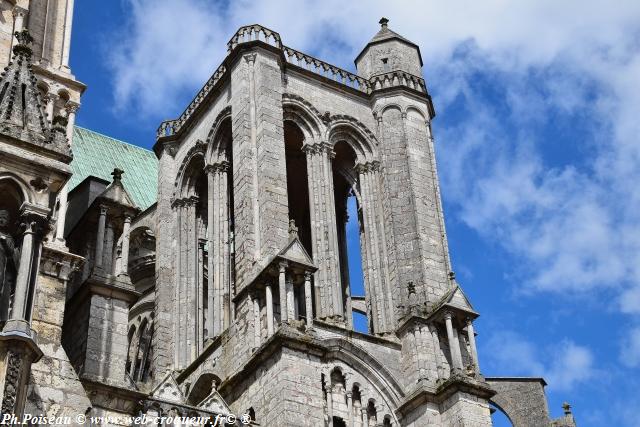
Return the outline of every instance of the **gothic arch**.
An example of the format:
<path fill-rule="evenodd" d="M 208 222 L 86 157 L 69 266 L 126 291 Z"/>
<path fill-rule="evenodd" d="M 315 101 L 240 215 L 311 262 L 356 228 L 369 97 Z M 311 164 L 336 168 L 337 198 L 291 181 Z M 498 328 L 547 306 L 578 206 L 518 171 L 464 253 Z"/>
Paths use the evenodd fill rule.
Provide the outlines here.
<path fill-rule="evenodd" d="M 331 121 L 326 133 L 327 140 L 333 145 L 340 141 L 344 141 L 351 146 L 356 155 L 357 163 L 364 163 L 377 159 L 377 140 L 373 134 L 358 120 L 346 115 L 338 115 L 336 116 L 331 116 Z"/>
<path fill-rule="evenodd" d="M 204 154 L 205 150 L 202 141 L 198 140 L 194 146 L 186 153 L 176 175 L 176 179 L 174 183 L 175 189 L 175 193 L 174 194 L 176 198 L 183 198 L 191 196 L 195 194 L 195 188 L 199 173 L 204 171 Z"/>
<path fill-rule="evenodd" d="M 404 111 L 408 114 L 413 111 L 419 115 L 425 124 L 429 122 L 428 115 L 427 115 L 417 106 L 413 105 L 409 105 Z"/>
<path fill-rule="evenodd" d="M 325 129 L 325 127 L 320 119 L 321 116 L 318 110 L 311 104 L 299 96 L 291 94 L 283 94 L 283 99 L 284 121 L 290 120 L 297 124 L 305 134 L 305 139 L 309 141 L 319 141 Z"/>
<path fill-rule="evenodd" d="M 390 403 L 392 407 L 397 407 L 404 396 L 402 389 L 398 381 L 388 369 L 374 357 L 361 347 L 342 338 L 331 338 L 322 341 L 323 345 L 328 348 L 327 358 L 343 362 L 367 379 L 370 383 L 378 392 L 382 396 Z"/>
<path fill-rule="evenodd" d="M 207 371 L 200 374 L 188 392 L 187 399 L 187 403 L 195 406 L 202 402 L 206 397 L 210 395 L 214 388 L 214 383 L 216 388 L 221 382 L 221 378 L 212 372 Z"/>
<path fill-rule="evenodd" d="M 378 111 L 373 113 L 376 118 L 379 118 L 383 116 L 387 110 L 391 110 L 393 109 L 397 110 L 401 113 L 405 112 L 406 111 L 400 104 L 394 103 L 390 103 L 385 105 Z"/>
<path fill-rule="evenodd" d="M 230 129 L 226 129 L 227 120 L 231 120 L 231 106 L 227 106 L 218 114 L 208 134 L 206 142 L 207 149 L 206 150 L 206 164 L 209 165 L 213 164 L 220 160 L 224 160 L 224 153 L 229 147 L 222 147 L 222 144 L 226 142 L 231 138 Z"/>
<path fill-rule="evenodd" d="M 0 187 L 7 186 L 12 187 L 17 191 L 17 195 L 19 195 L 19 200 L 21 203 L 24 202 L 33 203 L 34 199 L 34 195 L 30 187 L 23 179 L 16 175 L 9 172 L 0 173 Z"/>

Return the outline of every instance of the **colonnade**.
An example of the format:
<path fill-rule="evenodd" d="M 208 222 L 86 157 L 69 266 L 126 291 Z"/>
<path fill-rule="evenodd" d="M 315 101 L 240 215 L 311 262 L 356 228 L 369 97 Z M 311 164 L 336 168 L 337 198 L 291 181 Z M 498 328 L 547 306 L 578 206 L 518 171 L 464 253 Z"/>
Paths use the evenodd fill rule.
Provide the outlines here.
<path fill-rule="evenodd" d="M 313 308 L 311 290 L 312 271 L 305 271 L 300 274 L 292 271 L 288 262 L 284 261 L 278 263 L 278 278 L 277 282 L 279 302 L 274 305 L 274 282 L 266 281 L 249 292 L 248 297 L 253 319 L 254 344 L 252 348 L 259 348 L 263 342 L 263 334 L 267 339 L 275 333 L 275 309 L 279 308 L 279 324 L 288 323 L 299 320 L 302 316 L 298 309 L 299 304 L 298 297 L 304 297 L 305 323 L 309 329 L 313 324 Z M 296 287 L 302 287 L 296 295 Z M 265 320 L 263 323 L 263 311 Z"/>

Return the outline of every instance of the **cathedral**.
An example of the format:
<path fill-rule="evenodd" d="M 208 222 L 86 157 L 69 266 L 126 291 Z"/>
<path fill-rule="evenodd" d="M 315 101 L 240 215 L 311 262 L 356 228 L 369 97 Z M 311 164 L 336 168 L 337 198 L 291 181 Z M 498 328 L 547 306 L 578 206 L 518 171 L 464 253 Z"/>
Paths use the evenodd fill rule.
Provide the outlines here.
<path fill-rule="evenodd" d="M 152 152 L 74 125 L 85 87 L 68 68 L 74 0 L 0 0 L 0 60 L 5 67 L 0 87 L 0 422 L 19 420 L 31 425 L 219 425 L 368 427 L 377 426 L 492 426 L 492 411 L 501 411 L 516 427 L 575 427 L 569 405 L 560 419 L 550 419 L 542 378 L 488 377 L 479 366 L 474 320 L 479 316 L 456 279 L 450 261 L 431 128 L 436 112 L 423 76 L 420 47 L 390 29 L 387 18 L 355 59 L 355 74 L 285 45 L 279 33 L 259 25 L 243 26 L 230 36 L 226 57 L 178 118 L 160 123 Z M 355 256 L 361 266 L 361 278 L 349 273 Z"/>

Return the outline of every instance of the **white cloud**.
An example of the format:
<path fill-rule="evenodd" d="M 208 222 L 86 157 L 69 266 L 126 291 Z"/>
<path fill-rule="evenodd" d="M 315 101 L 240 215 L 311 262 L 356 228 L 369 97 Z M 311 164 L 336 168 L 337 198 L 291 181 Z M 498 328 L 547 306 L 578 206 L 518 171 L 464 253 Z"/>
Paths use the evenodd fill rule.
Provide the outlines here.
<path fill-rule="evenodd" d="M 445 199 L 463 221 L 491 241 L 498 241 L 517 258 L 513 268 L 526 291 L 589 292 L 613 288 L 620 309 L 629 313 L 640 311 L 631 301 L 640 298 L 640 150 L 640 120 L 636 120 L 640 105 L 640 46 L 640 2 L 623 0 L 614 7 L 608 2 L 556 1 L 506 2 L 498 0 L 453 3 L 412 1 L 359 3 L 330 0 L 322 2 L 288 0 L 216 2 L 200 0 L 129 0 L 133 7 L 130 19 L 123 23 L 121 42 L 112 47 L 116 105 L 124 112 L 133 111 L 159 120 L 180 110 L 179 100 L 195 93 L 226 54 L 226 42 L 239 26 L 259 22 L 281 33 L 284 43 L 346 67 L 377 29 L 376 20 L 384 14 L 391 19 L 391 27 L 421 46 L 428 83 L 437 96 L 435 105 L 443 117 L 435 120 Z M 580 141 L 561 135 L 543 135 L 537 130 L 556 118 L 583 130 Z M 494 78 L 502 92 L 491 99 L 486 99 L 477 76 Z M 460 98 L 470 112 L 460 124 L 446 119 Z M 568 147 L 573 156 L 560 162 L 545 153 L 552 147 Z"/>
<path fill-rule="evenodd" d="M 561 391 L 569 391 L 593 378 L 596 373 L 593 355 L 589 349 L 567 340 L 543 349 L 514 332 L 510 331 L 504 331 L 493 334 L 483 347 L 487 350 L 481 353 L 487 361 L 489 366 L 482 369 L 486 372 L 503 372 L 505 366 L 509 367 L 509 374 L 538 377 L 542 377 L 548 382 L 550 390 Z"/>
<path fill-rule="evenodd" d="M 631 328 L 622 341 L 622 345 L 620 359 L 623 364 L 628 367 L 636 367 L 640 366 L 640 327 L 634 327 L 636 328 Z"/>

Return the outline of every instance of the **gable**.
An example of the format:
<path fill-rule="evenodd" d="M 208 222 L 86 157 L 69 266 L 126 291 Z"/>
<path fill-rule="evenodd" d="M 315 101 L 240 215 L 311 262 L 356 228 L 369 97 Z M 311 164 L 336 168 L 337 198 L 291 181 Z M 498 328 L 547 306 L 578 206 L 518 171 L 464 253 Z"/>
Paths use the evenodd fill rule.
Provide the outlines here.
<path fill-rule="evenodd" d="M 289 243 L 280 253 L 279 256 L 286 259 L 302 264 L 314 267 L 313 259 L 309 255 L 297 236 L 296 235 Z"/>
<path fill-rule="evenodd" d="M 448 299 L 448 303 L 453 306 L 466 310 L 474 311 L 472 306 L 467 298 L 464 294 L 459 286 L 456 286 L 454 291 Z"/>
<path fill-rule="evenodd" d="M 158 399 L 166 401 L 171 402 L 182 404 L 186 401 L 185 397 L 172 374 L 168 373 L 165 377 L 163 381 L 152 391 L 151 396 Z"/>
<path fill-rule="evenodd" d="M 206 397 L 203 401 L 198 404 L 198 408 L 199 407 L 209 411 L 216 413 L 225 414 L 229 414 L 231 413 L 230 409 L 224 400 L 220 395 L 217 390 L 214 389 L 210 395 Z"/>

